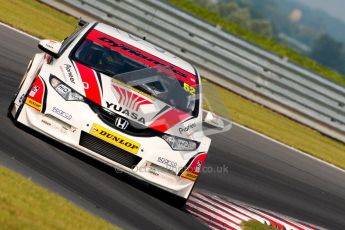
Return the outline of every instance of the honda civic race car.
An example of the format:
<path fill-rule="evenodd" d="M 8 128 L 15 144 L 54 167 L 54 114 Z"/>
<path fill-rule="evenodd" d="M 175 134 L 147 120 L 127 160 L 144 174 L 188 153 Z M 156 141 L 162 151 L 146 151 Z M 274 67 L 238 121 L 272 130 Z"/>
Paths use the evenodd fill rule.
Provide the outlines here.
<path fill-rule="evenodd" d="M 142 39 L 108 25 L 96 22 L 91 22 L 82 26 L 61 43 L 53 40 L 41 40 L 38 47 L 45 53 L 38 53 L 31 60 L 17 92 L 9 108 L 9 115 L 13 120 L 94 158 L 173 194 L 183 203 L 188 197 L 199 174 L 208 152 L 211 141 L 202 131 L 203 122 L 200 77 L 197 71 L 192 65 L 168 52 Z"/>

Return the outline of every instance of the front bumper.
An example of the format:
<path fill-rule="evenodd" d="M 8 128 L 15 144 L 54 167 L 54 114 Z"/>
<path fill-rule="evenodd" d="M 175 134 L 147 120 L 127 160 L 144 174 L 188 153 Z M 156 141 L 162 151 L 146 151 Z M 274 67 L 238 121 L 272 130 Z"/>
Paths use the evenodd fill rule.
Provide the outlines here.
<path fill-rule="evenodd" d="M 70 147 L 90 156 L 104 163 L 140 179 L 181 197 L 187 198 L 195 182 L 177 175 L 178 169 L 173 169 L 166 167 L 158 162 L 157 159 L 162 156 L 170 159 L 183 167 L 188 161 L 181 157 L 166 144 L 164 140 L 159 137 L 135 137 L 120 133 L 120 135 L 133 141 L 141 144 L 137 152 L 131 153 L 110 143 L 107 142 L 92 134 L 92 129 L 97 125 L 118 134 L 120 132 L 113 129 L 101 121 L 98 117 L 85 103 L 77 102 L 66 102 L 57 95 L 54 98 L 54 104 L 59 104 L 67 113 L 72 115 L 72 119 L 68 120 L 52 112 L 54 107 L 47 104 L 45 115 L 25 103 L 18 118 L 19 122 Z M 173 160 L 170 156 L 175 156 Z"/>

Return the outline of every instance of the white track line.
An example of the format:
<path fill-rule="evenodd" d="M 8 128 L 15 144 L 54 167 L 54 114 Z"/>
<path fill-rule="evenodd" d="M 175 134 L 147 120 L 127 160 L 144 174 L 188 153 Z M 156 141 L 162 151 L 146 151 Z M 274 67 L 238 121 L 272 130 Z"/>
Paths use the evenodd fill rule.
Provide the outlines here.
<path fill-rule="evenodd" d="M 270 221 L 268 219 L 262 218 L 263 217 L 257 215 L 254 213 L 248 211 L 244 209 L 232 204 L 233 203 L 228 203 L 222 200 L 217 197 L 211 197 L 216 200 L 220 203 L 225 207 L 227 207 L 227 206 L 237 211 L 239 212 L 237 213 L 243 214 L 247 216 L 264 224 L 270 225 Z M 197 194 L 193 193 L 193 195 L 203 198 L 204 197 L 203 195 L 199 193 Z"/>
<path fill-rule="evenodd" d="M 266 218 L 272 223 L 276 223 L 285 227 L 285 229 L 290 230 L 299 230 L 310 229 L 295 224 L 295 222 L 288 218 L 283 217 L 285 218 L 279 216 L 279 215 L 267 212 L 253 207 L 236 204 L 230 201 L 226 201 L 225 199 L 221 199 L 228 203 L 232 203 L 232 204 L 240 207 L 258 215 L 261 217 Z"/>
<path fill-rule="evenodd" d="M 202 209 L 198 206 L 191 203 L 187 203 L 187 208 L 189 211 L 191 207 L 192 208 L 194 213 L 196 213 L 198 217 L 199 216 L 205 216 L 203 217 L 210 219 L 208 220 L 224 228 L 229 228 L 234 229 L 241 230 L 240 226 L 239 225 L 222 218 L 218 215 L 208 211 L 206 209 Z"/>
<path fill-rule="evenodd" d="M 294 151 L 295 152 L 303 155 L 311 159 L 319 162 L 324 164 L 341 172 L 345 174 L 345 170 L 334 165 L 328 162 L 324 161 L 309 154 L 284 143 L 280 142 L 279 141 L 272 138 L 247 127 L 244 126 L 235 122 L 231 122 L 235 125 L 239 127 L 255 134 L 266 139 L 282 146 L 289 149 Z"/>
<path fill-rule="evenodd" d="M 13 30 L 21 34 L 31 38 L 35 40 L 40 40 L 40 39 L 34 36 L 22 31 L 11 26 L 3 23 L 1 22 L 0 21 L 0 25 L 12 30 Z"/>
<path fill-rule="evenodd" d="M 243 204 L 238 204 L 232 201 L 226 199 L 211 195 L 198 192 L 193 192 L 190 197 L 187 203 L 188 207 L 193 209 L 194 215 L 199 216 L 203 216 L 206 218 L 212 218 L 212 223 L 221 224 L 221 221 L 227 225 L 232 223 L 239 225 L 239 227 L 242 221 L 247 221 L 253 219 L 265 224 L 273 226 L 280 228 L 284 227 L 284 229 L 289 230 L 314 230 L 314 228 L 309 226 L 304 225 L 287 217 L 283 217 L 278 214 L 273 213 Z"/>
<path fill-rule="evenodd" d="M 191 205 L 197 206 L 202 209 L 206 210 L 213 213 L 220 216 L 218 217 L 221 219 L 223 219 L 232 222 L 235 224 L 240 225 L 242 221 L 242 219 L 240 219 L 233 215 L 230 215 L 224 212 L 220 209 L 219 209 L 214 206 L 213 206 L 201 201 L 201 200 L 191 197 L 188 202 L 188 204 L 193 204 Z"/>
<path fill-rule="evenodd" d="M 199 199 L 201 198 L 196 199 L 197 197 L 197 196 L 190 196 L 191 200 L 195 201 L 196 202 L 202 202 L 206 205 L 212 205 L 212 206 L 220 211 L 220 213 L 224 213 L 224 215 L 229 215 L 233 216 L 237 219 L 241 220 L 242 221 L 247 221 L 253 219 L 248 216 L 244 215 L 243 214 L 230 209 L 229 209 L 223 205 L 224 206 L 222 206 L 211 200 L 206 198 L 206 197 L 203 199 Z"/>

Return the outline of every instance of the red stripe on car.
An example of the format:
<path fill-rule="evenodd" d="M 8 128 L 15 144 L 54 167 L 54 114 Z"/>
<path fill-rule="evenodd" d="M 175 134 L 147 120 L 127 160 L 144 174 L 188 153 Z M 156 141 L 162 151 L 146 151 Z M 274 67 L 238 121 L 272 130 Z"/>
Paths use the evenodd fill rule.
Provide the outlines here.
<path fill-rule="evenodd" d="M 182 121 L 186 119 L 191 117 L 190 115 L 177 109 L 172 109 L 170 110 L 159 117 L 152 123 L 149 127 L 159 131 L 164 132 L 171 128 Z"/>
<path fill-rule="evenodd" d="M 119 103 L 122 103 L 123 97 L 121 93 L 121 91 L 119 87 L 115 85 L 112 87 L 116 90 L 120 97 L 119 99 Z"/>
<path fill-rule="evenodd" d="M 84 86 L 85 94 L 86 97 L 92 101 L 100 105 L 102 104 L 101 101 L 101 94 L 99 89 L 99 85 L 97 81 L 97 78 L 95 73 L 92 69 L 85 66 L 77 62 L 75 62 L 77 67 Z"/>

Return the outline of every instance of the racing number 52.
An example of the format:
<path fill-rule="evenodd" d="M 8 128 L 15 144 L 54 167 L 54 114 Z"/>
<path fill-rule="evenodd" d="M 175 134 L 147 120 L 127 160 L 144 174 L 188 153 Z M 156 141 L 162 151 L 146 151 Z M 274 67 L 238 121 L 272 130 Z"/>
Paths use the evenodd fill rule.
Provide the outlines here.
<path fill-rule="evenodd" d="M 186 91 L 191 94 L 195 94 L 195 88 L 191 86 L 186 83 L 184 83 L 184 87 L 185 91 Z"/>

